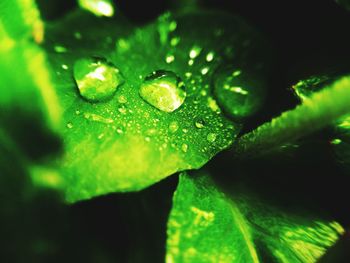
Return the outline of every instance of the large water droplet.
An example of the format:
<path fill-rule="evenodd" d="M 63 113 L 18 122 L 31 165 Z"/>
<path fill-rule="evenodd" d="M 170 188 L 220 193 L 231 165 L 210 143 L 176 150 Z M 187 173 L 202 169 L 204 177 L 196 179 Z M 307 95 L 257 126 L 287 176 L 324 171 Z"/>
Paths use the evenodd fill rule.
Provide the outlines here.
<path fill-rule="evenodd" d="M 147 102 L 158 109 L 162 111 L 168 112 L 172 112 L 179 108 L 183 103 L 186 97 L 186 93 L 185 89 L 184 84 L 178 76 L 174 73 L 170 71 L 160 70 L 154 72 L 150 75 L 146 77 L 140 88 L 139 93 L 142 98 Z"/>
<path fill-rule="evenodd" d="M 122 76 L 119 70 L 114 65 L 103 58 L 91 57 L 93 58 L 86 58 L 77 60 L 74 65 L 74 77 L 78 87 L 80 93 L 82 97 L 90 101 L 100 101 L 105 100 L 111 98 L 114 94 L 118 86 L 120 86 L 124 81 Z"/>
<path fill-rule="evenodd" d="M 237 67 L 225 67 L 218 70 L 217 71 L 214 76 L 214 94 L 220 107 L 233 117 L 237 119 L 242 119 L 250 116 L 258 110 L 263 100 L 263 87 L 264 83 L 262 80 L 258 79 L 256 75 L 246 70 L 242 70 Z"/>

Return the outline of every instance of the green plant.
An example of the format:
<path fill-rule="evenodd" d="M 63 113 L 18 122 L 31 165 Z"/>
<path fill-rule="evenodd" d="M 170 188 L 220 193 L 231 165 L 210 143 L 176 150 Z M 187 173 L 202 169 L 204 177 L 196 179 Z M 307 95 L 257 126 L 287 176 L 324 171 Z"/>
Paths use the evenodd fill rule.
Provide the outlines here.
<path fill-rule="evenodd" d="M 44 207 L 49 207 L 60 219 L 50 226 L 52 230 L 22 226 L 9 230 L 17 234 L 10 238 L 11 244 L 24 252 L 17 257 L 10 249 L 3 254 L 20 262 L 29 257 L 35 262 L 49 260 L 61 254 L 57 248 L 64 248 L 61 233 L 70 233 L 65 227 L 71 224 L 67 205 L 112 193 L 140 191 L 176 173 L 180 173 L 167 225 L 166 262 L 316 262 L 345 232 L 345 228 L 322 209 L 314 211 L 284 207 L 288 202 L 282 204 L 255 191 L 249 182 L 251 174 L 269 171 L 265 166 L 273 164 L 279 172 L 294 166 L 310 171 L 318 159 L 304 163 L 302 150 L 295 153 L 292 144 L 306 145 L 318 130 L 332 125 L 333 144 L 343 162 L 335 165 L 348 173 L 348 115 L 350 111 L 350 77 L 345 74 L 306 80 L 293 86 L 302 102 L 293 109 L 288 110 L 250 132 L 242 132 L 246 123 L 264 109 L 264 100 L 268 95 L 269 79 L 273 74 L 272 50 L 263 36 L 241 18 L 221 11 L 207 11 L 196 8 L 194 2 L 187 8 L 173 12 L 166 12 L 153 21 L 141 27 L 133 24 L 109 1 L 78 1 L 81 8 L 54 22 L 42 22 L 35 2 L 18 0 L 1 2 L 0 36 L 1 40 L 0 85 L 1 89 L 0 108 L 0 166 L 2 187 L 4 224 L 22 215 L 24 205 L 29 226 L 34 225 Z M 116 260 L 93 240 L 89 245 L 94 248 L 85 256 L 94 262 L 108 262 Z M 208 161 L 224 149 L 233 163 L 230 167 L 225 159 L 225 169 L 230 168 L 228 172 Z M 140 254 L 129 260 L 141 262 L 154 260 L 144 257 L 142 248 Z M 271 161 L 278 158 L 277 153 L 288 160 L 279 165 Z M 227 173 L 236 177 L 222 182 L 220 176 Z M 110 19 L 93 16 L 115 16 Z M 137 249 L 146 244 L 139 244 L 135 241 Z"/>

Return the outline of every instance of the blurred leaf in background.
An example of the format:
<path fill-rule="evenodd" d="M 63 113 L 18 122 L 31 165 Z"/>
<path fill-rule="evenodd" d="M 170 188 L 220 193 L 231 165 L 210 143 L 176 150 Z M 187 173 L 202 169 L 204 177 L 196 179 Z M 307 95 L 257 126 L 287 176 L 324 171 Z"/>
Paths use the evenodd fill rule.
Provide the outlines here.
<path fill-rule="evenodd" d="M 49 66 L 46 61 L 46 54 L 33 41 L 42 41 L 43 35 L 43 28 L 38 25 L 43 25 L 38 12 L 33 1 L 5 1 L 1 2 L 0 31 L 1 44 L 0 49 L 1 57 L 0 68 L 1 72 L 0 81 L 1 96 L 0 101 L 0 128 L 2 132 L 7 133 L 28 157 L 33 159 L 41 157 L 51 152 L 58 151 L 60 143 L 56 135 L 60 122 L 60 109 L 51 79 Z"/>

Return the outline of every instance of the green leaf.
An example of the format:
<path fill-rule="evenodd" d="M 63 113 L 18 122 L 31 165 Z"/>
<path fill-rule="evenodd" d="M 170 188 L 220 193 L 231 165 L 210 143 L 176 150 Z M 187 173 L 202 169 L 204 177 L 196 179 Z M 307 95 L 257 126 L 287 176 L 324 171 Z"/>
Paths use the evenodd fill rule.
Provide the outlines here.
<path fill-rule="evenodd" d="M 57 151 L 59 144 L 57 137 L 54 133 L 58 127 L 60 120 L 60 108 L 58 104 L 56 95 L 52 85 L 49 66 L 47 65 L 45 52 L 32 42 L 28 35 L 35 26 L 34 24 L 41 22 L 38 11 L 33 1 L 4 1 L 1 4 L 4 9 L 0 17 L 0 57 L 1 55 L 0 68 L 1 73 L 0 80 L 0 128 L 7 134 L 11 136 L 25 154 L 30 158 L 37 158 L 53 151 Z M 37 147 L 40 143 L 42 147 Z"/>
<path fill-rule="evenodd" d="M 331 124 L 333 131 L 333 138 L 330 142 L 334 151 L 337 161 L 344 167 L 350 170 L 350 114 L 348 114 L 336 120 Z M 299 82 L 292 87 L 297 97 L 302 101 L 307 101 L 313 93 L 321 90 L 329 86 L 339 78 L 339 76 L 332 74 L 334 75 L 327 75 L 313 76 Z M 350 88 L 349 85 L 345 88 Z"/>
<path fill-rule="evenodd" d="M 65 144 L 65 154 L 61 172 L 67 181 L 66 197 L 70 202 L 116 191 L 134 191 L 142 189 L 178 171 L 199 168 L 218 152 L 230 146 L 239 131 L 239 126 L 224 116 L 211 93 L 211 84 L 219 66 L 235 61 L 235 67 L 250 65 L 253 69 L 258 68 L 264 71 L 265 45 L 258 34 L 238 18 L 219 13 L 197 13 L 174 18 L 168 12 L 157 21 L 142 28 L 134 28 L 117 13 L 116 20 L 98 19 L 87 14 L 78 12 L 70 16 L 64 21 L 49 27 L 46 48 L 56 72 L 57 93 L 63 106 L 66 125 L 62 132 Z M 85 92 L 80 95 L 79 90 L 72 78 L 72 68 L 79 59 L 91 59 L 92 55 L 102 63 L 112 66 L 124 77 L 124 84 L 115 87 L 115 94 L 110 98 L 110 89 L 92 90 L 92 92 L 109 92 L 100 96 Z M 175 102 L 171 94 L 182 97 Z M 86 91 L 86 86 L 80 86 L 80 92 Z M 103 100 L 89 100 L 89 98 L 106 98 Z M 211 59 L 207 59 L 208 54 L 215 54 Z M 263 43 L 257 49 L 255 43 Z M 78 72 L 82 72 L 80 62 Z M 79 85 L 83 79 L 79 78 Z"/>
<path fill-rule="evenodd" d="M 258 202 L 246 193 L 238 194 L 231 198 L 222 193 L 211 180 L 207 173 L 203 171 L 193 175 L 181 174 L 179 184 L 173 199 L 173 207 L 168 222 L 167 257 L 166 262 L 255 262 L 308 262 L 314 262 L 323 255 L 327 248 L 333 245 L 344 230 L 338 223 L 317 217 L 292 215 L 280 212 L 267 204 Z"/>
<path fill-rule="evenodd" d="M 42 43 L 44 36 L 44 24 L 40 17 L 40 13 L 37 7 L 35 0 L 3 0 L 0 4 L 0 8 L 1 12 L 0 17 L 0 35 L 2 30 L 6 31 L 9 36 L 17 41 L 28 40 L 26 39 L 32 38 L 38 43 Z"/>
<path fill-rule="evenodd" d="M 350 106 L 349 102 L 350 98 L 350 76 L 344 76 L 318 92 L 312 93 L 310 97 L 307 97 L 307 93 L 304 93 L 305 100 L 294 109 L 284 112 L 279 116 L 274 118 L 269 122 L 263 124 L 254 130 L 242 136 L 236 144 L 235 151 L 236 158 L 255 158 L 279 149 L 284 145 L 292 143 L 300 138 L 327 126 L 331 123 L 348 115 L 350 111 Z M 300 89 L 299 94 L 303 94 L 303 89 Z"/>

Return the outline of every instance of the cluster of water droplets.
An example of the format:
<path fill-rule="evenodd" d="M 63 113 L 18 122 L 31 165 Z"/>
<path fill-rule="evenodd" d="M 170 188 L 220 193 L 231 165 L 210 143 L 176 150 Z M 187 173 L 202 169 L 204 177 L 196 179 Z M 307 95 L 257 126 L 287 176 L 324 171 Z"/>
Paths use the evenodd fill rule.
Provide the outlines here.
<path fill-rule="evenodd" d="M 181 47 L 182 40 L 176 31 L 178 23 L 170 14 L 166 14 L 159 22 L 157 27 L 160 43 L 168 47 L 164 57 L 164 69 L 156 69 L 144 77 L 140 75 L 139 87 L 124 85 L 128 88 L 137 89 L 139 97 L 149 106 L 139 107 L 140 102 L 126 91 L 122 91 L 125 81 L 122 70 L 107 59 L 102 57 L 88 57 L 79 59 L 71 66 L 62 63 L 61 68 L 66 71 L 73 69 L 74 78 L 79 95 L 93 106 L 91 111 L 87 105 L 76 111 L 76 117 L 83 117 L 88 123 L 92 121 L 111 128 L 110 130 L 120 135 L 125 135 L 127 131 L 139 133 L 148 142 L 159 141 L 159 150 L 163 150 L 169 147 L 179 149 L 184 153 L 190 152 L 192 147 L 197 144 L 199 137 L 206 140 L 201 149 L 203 153 L 212 151 L 219 145 L 231 145 L 235 128 L 222 118 L 213 118 L 213 114 L 217 115 L 221 113 L 222 97 L 218 96 L 215 90 L 220 82 L 226 82 L 220 88 L 230 91 L 234 96 L 247 97 L 249 92 L 244 86 L 236 87 L 231 83 L 240 73 L 239 69 L 229 72 L 225 71 L 217 72 L 216 70 L 222 61 L 218 51 L 206 48 L 200 44 L 193 43 L 185 48 Z M 118 54 L 127 54 L 133 47 L 133 43 L 124 38 L 118 38 L 115 43 Z M 62 54 L 68 52 L 68 48 L 61 44 L 54 47 L 55 52 Z M 108 103 L 113 106 L 116 110 L 101 110 L 105 107 L 98 107 L 99 103 L 103 104 Z M 71 132 L 76 127 L 73 119 L 65 125 Z M 109 137 L 101 127 L 101 133 L 97 132 L 99 140 Z M 173 67 L 178 68 L 185 58 L 185 62 L 179 73 L 169 69 Z M 212 33 L 214 37 L 220 37 L 224 31 L 219 29 Z M 76 32 L 73 37 L 78 40 L 82 39 L 82 33 Z M 147 107 L 153 107 L 159 111 L 151 110 L 147 111 Z M 179 116 L 183 116 L 186 120 L 182 122 Z M 162 116 L 166 116 L 166 122 L 162 121 Z M 234 103 L 243 103 L 237 99 Z M 226 129 L 226 135 L 223 135 L 223 129 Z M 232 52 L 231 48 L 226 52 Z"/>

